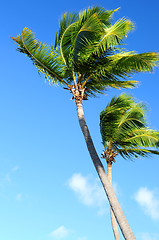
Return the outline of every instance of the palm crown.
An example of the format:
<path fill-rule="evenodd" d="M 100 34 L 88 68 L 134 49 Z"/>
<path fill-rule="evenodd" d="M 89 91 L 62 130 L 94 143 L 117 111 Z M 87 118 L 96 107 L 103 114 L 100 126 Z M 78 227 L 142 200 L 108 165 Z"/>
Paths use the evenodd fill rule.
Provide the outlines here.
<path fill-rule="evenodd" d="M 99 7 L 91 7 L 79 13 L 65 13 L 59 23 L 59 29 L 56 33 L 56 37 L 54 46 L 49 46 L 36 40 L 33 32 L 29 28 L 25 27 L 20 35 L 12 39 L 18 44 L 18 50 L 28 56 L 39 71 L 43 73 L 48 81 L 53 84 L 58 83 L 66 85 L 69 90 L 73 93 L 72 89 L 83 89 L 84 93 L 82 97 L 93 96 L 97 93 L 101 93 L 109 87 L 121 88 L 132 87 L 138 82 L 129 80 L 129 78 L 133 73 L 137 72 L 152 71 L 154 66 L 158 65 L 159 54 L 152 52 L 138 54 L 134 52 L 129 52 L 125 51 L 120 47 L 124 39 L 127 35 L 134 27 L 133 23 L 129 20 L 123 18 L 112 24 L 111 21 L 112 15 L 116 10 L 107 11 Z"/>
<path fill-rule="evenodd" d="M 106 152 L 119 153 L 122 157 L 126 158 L 142 156 L 146 156 L 150 154 L 159 154 L 159 152 L 153 149 L 159 147 L 159 132 L 158 132 L 147 127 L 147 123 L 145 117 L 145 112 L 146 108 L 143 103 L 135 103 L 133 98 L 129 95 L 123 94 L 118 97 L 114 97 L 104 110 L 100 113 L 100 129 L 102 138 L 102 142 L 104 146 Z"/>

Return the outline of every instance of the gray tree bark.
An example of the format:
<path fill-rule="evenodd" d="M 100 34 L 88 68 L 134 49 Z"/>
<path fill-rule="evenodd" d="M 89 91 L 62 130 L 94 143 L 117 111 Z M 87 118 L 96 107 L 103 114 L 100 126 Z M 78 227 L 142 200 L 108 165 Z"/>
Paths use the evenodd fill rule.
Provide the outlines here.
<path fill-rule="evenodd" d="M 113 232 L 114 234 L 115 240 L 120 240 L 120 238 L 118 228 L 116 219 L 112 210 L 110 206 L 110 208 L 111 220 Z M 107 168 L 108 178 L 111 184 L 112 184 L 112 163 L 107 163 Z"/>
<path fill-rule="evenodd" d="M 80 126 L 85 139 L 88 150 L 94 165 L 101 181 L 108 199 L 111 208 L 118 223 L 120 228 L 123 235 L 126 240 L 134 240 L 136 239 L 125 217 L 117 199 L 111 184 L 110 183 L 107 175 L 102 164 L 102 163 L 99 158 L 93 143 L 92 139 L 90 135 L 89 130 L 85 121 L 82 103 L 82 101 L 74 101 L 76 102 L 78 117 Z"/>

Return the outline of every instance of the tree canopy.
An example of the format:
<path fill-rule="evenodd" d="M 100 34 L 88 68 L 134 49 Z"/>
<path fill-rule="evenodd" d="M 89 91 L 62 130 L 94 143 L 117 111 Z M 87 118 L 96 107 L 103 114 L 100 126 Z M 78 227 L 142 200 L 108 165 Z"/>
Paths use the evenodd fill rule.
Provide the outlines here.
<path fill-rule="evenodd" d="M 100 129 L 102 138 L 102 142 L 106 150 L 111 150 L 120 154 L 124 158 L 130 158 L 142 156 L 147 156 L 151 154 L 158 154 L 159 156 L 159 152 L 154 149 L 159 147 L 159 132 L 149 128 L 145 117 L 146 106 L 142 102 L 136 103 L 133 98 L 133 97 L 127 94 L 123 94 L 117 97 L 113 97 L 112 99 L 105 109 L 101 112 L 100 117 Z"/>
<path fill-rule="evenodd" d="M 134 24 L 129 20 L 125 18 L 120 19 L 114 23 L 112 23 L 112 15 L 118 9 L 109 11 L 99 7 L 91 7 L 78 13 L 74 12 L 65 13 L 61 18 L 59 22 L 59 28 L 56 33 L 55 43 L 51 46 L 49 46 L 36 40 L 34 33 L 29 29 L 25 27 L 19 36 L 11 38 L 17 43 L 19 51 L 27 55 L 38 69 L 41 72 L 45 75 L 46 80 L 54 84 L 59 83 L 71 90 L 73 88 L 80 89 L 84 89 L 85 93 L 85 99 L 89 96 L 96 96 L 97 93 L 101 93 L 109 87 L 120 88 L 134 87 L 137 82 L 130 79 L 133 73 L 149 71 L 152 71 L 154 67 L 158 65 L 159 61 L 159 54 L 155 52 L 137 53 L 133 51 L 126 51 L 123 47 L 124 39 L 133 28 L 134 30 Z"/>

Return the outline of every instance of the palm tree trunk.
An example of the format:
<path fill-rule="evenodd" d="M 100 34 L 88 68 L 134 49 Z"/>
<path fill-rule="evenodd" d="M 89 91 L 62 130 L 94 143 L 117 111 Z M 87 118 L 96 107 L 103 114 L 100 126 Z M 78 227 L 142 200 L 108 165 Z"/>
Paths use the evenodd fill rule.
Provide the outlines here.
<path fill-rule="evenodd" d="M 76 100 L 77 111 L 78 115 L 79 123 L 85 139 L 87 147 L 94 165 L 101 181 L 113 212 L 115 216 L 123 235 L 126 240 L 134 240 L 136 239 L 124 215 L 117 199 L 111 184 L 110 183 L 108 177 L 100 160 L 96 151 L 91 137 L 86 123 L 85 121 L 82 103 L 82 101 L 78 101 Z"/>
<path fill-rule="evenodd" d="M 119 232 L 118 229 L 116 219 L 112 210 L 110 206 L 110 208 L 111 220 L 113 232 L 114 234 L 115 240 L 120 240 Z M 107 163 L 107 168 L 108 178 L 111 184 L 112 184 L 112 163 L 108 162 L 110 163 Z"/>

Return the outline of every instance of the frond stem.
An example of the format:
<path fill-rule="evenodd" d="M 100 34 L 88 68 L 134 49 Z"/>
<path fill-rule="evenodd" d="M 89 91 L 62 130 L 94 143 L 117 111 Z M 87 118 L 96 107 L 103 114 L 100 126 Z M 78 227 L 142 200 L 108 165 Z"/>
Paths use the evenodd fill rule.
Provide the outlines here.
<path fill-rule="evenodd" d="M 88 81 L 91 77 L 91 73 L 90 76 L 83 82 L 82 87 L 83 89 L 84 87 Z"/>
<path fill-rule="evenodd" d="M 73 70 L 72 74 L 73 72 L 73 78 L 75 86 L 76 91 L 78 89 L 77 84 L 77 82 L 75 76 L 75 72 Z"/>
<path fill-rule="evenodd" d="M 67 30 L 71 27 L 73 27 L 71 26 L 75 24 L 73 23 L 67 27 L 64 32 L 61 39 L 60 44 L 60 50 L 62 58 L 67 68 L 68 68 L 68 66 L 66 62 L 66 60 L 63 53 L 62 48 L 62 44 L 64 36 Z"/>
<path fill-rule="evenodd" d="M 129 138 L 124 141 L 128 142 L 130 140 L 137 138 L 146 137 L 144 136 L 152 138 L 157 141 L 158 141 L 158 138 L 155 137 L 149 134 L 144 135 L 146 134 L 139 134 L 141 135 L 137 135 L 133 137 Z"/>

